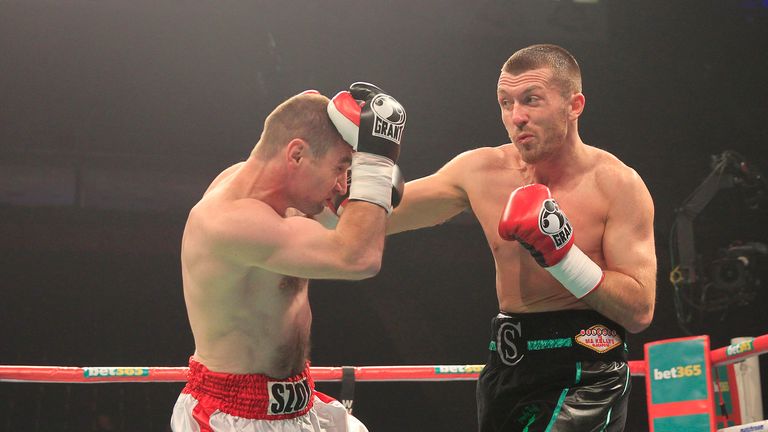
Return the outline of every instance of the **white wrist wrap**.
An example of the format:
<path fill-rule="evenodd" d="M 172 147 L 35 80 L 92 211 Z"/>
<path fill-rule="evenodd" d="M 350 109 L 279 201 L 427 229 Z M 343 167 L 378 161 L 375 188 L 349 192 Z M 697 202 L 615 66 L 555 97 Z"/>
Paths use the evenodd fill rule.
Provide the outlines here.
<path fill-rule="evenodd" d="M 575 296 L 580 299 L 596 288 L 602 282 L 603 276 L 603 270 L 576 246 L 574 244 L 570 250 L 560 262 L 552 266 L 546 268 L 559 282 Z"/>
<path fill-rule="evenodd" d="M 392 210 L 391 200 L 392 188 L 392 178 L 394 162 L 386 157 L 370 153 L 362 152 L 357 152 L 353 154 L 353 158 L 351 166 L 352 174 L 349 197 L 350 200 L 361 200 L 370 202 L 378 205 L 384 208 L 388 215 Z"/>

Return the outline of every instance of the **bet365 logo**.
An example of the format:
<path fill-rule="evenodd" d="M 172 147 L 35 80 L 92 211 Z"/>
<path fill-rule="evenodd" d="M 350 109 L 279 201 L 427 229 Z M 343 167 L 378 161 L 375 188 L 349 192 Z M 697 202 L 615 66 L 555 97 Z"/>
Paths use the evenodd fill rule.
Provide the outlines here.
<path fill-rule="evenodd" d="M 661 370 L 654 368 L 653 373 L 654 380 L 658 381 L 661 380 L 674 379 L 698 376 L 702 374 L 702 368 L 701 364 L 694 364 L 692 365 L 678 366 L 665 370 Z"/>

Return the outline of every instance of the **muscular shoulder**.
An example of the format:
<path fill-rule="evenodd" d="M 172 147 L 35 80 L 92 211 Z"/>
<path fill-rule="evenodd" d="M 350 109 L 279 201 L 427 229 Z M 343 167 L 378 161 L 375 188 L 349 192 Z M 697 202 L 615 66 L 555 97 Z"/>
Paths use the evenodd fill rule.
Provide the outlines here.
<path fill-rule="evenodd" d="M 513 151 L 513 146 L 509 145 L 494 147 L 482 147 L 466 151 L 458 155 L 447 164 L 443 169 L 450 170 L 452 169 L 475 174 L 479 169 L 482 173 L 487 170 L 501 169 L 510 164 L 511 157 L 509 152 Z"/>
<path fill-rule="evenodd" d="M 241 168 L 246 162 L 240 162 L 229 167 L 223 171 L 213 180 L 204 194 L 205 196 L 210 192 L 215 189 L 224 181 L 229 178 Z"/>
<path fill-rule="evenodd" d="M 610 153 L 602 149 L 592 148 L 593 156 L 595 159 L 594 177 L 595 183 L 599 190 L 607 197 L 614 198 L 623 196 L 642 195 L 648 194 L 645 184 L 639 174 L 632 168 Z"/>
<path fill-rule="evenodd" d="M 232 223 L 238 222 L 242 219 L 245 223 L 252 222 L 256 218 L 282 218 L 272 208 L 262 201 L 255 199 L 247 198 L 233 199 L 225 194 L 219 194 L 214 192 L 206 195 L 191 209 L 189 219 L 192 220 L 201 220 L 205 222 L 205 225 L 212 228 L 217 225 L 224 227 L 231 226 Z"/>

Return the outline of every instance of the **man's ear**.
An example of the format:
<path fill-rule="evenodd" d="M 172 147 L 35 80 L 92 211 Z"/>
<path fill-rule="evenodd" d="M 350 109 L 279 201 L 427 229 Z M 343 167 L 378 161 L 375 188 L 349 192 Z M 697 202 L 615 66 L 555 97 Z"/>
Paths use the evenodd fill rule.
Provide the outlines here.
<path fill-rule="evenodd" d="M 297 165 L 301 162 L 303 158 L 307 157 L 309 151 L 309 147 L 307 142 L 299 138 L 295 138 L 286 145 L 285 156 L 288 163 Z"/>
<path fill-rule="evenodd" d="M 577 93 L 572 95 L 570 100 L 569 119 L 573 120 L 577 119 L 582 113 L 584 109 L 585 105 L 585 96 L 581 93 Z"/>

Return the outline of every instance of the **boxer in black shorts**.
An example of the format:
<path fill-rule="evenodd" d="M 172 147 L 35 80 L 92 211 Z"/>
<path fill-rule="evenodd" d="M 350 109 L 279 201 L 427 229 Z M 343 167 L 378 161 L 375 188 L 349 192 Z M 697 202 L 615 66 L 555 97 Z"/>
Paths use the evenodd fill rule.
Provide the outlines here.
<path fill-rule="evenodd" d="M 501 313 L 493 319 L 489 359 L 479 378 L 477 390 L 478 415 L 480 431 L 504 431 L 613 432 L 622 430 L 626 419 L 626 409 L 631 382 L 626 357 L 625 333 L 623 328 L 593 311 L 559 311 L 527 314 L 511 314 Z"/>
<path fill-rule="evenodd" d="M 492 147 L 480 147 L 461 153 L 433 174 L 407 183 L 403 199 L 388 221 L 388 234 L 436 225 L 464 211 L 472 212 L 481 226 L 494 259 L 498 308 L 521 320 L 519 336 L 526 346 L 508 345 L 508 338 L 497 341 L 487 369 L 483 373 L 477 391 L 480 431 L 598 431 L 608 423 L 606 430 L 621 431 L 624 423 L 624 408 L 629 388 L 623 346 L 614 346 L 602 354 L 578 343 L 582 329 L 585 336 L 604 331 L 608 337 L 624 340 L 624 330 L 635 334 L 648 327 L 654 315 L 656 275 L 652 198 L 639 174 L 605 149 L 586 144 L 579 135 L 579 119 L 585 108 L 580 66 L 569 52 L 556 45 L 533 45 L 517 51 L 503 64 L 495 91 L 503 125 L 512 142 Z M 514 334 L 517 324 L 498 318 L 502 336 Z M 598 403 L 586 404 L 593 397 Z"/>

